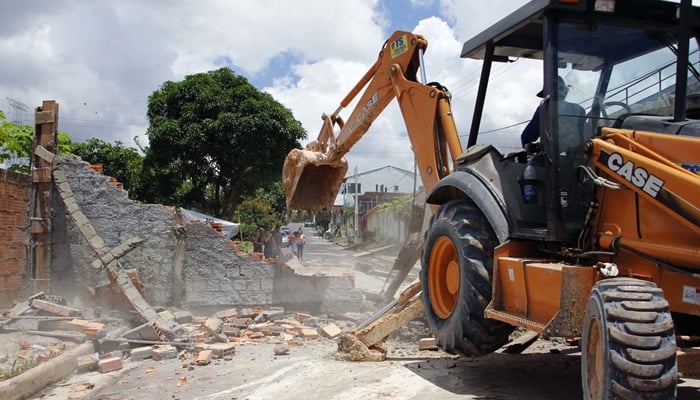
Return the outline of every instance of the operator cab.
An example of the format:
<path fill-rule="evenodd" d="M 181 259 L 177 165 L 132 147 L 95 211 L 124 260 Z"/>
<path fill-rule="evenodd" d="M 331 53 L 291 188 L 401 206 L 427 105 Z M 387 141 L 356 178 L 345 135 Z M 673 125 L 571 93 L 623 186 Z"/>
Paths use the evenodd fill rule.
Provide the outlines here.
<path fill-rule="evenodd" d="M 694 105 L 700 95 L 698 33 L 697 25 L 689 29 L 689 47 L 686 54 L 681 26 L 677 17 L 680 4 L 663 1 L 639 0 L 583 0 L 577 1 L 538 0 L 530 2 L 463 45 L 462 57 L 483 60 L 482 75 L 468 145 L 475 146 L 480 129 L 478 116 L 490 113 L 484 108 L 492 64 L 513 62 L 520 57 L 542 61 L 543 99 L 539 109 L 540 127 L 540 151 L 535 156 L 538 197 L 535 204 L 526 204 L 521 193 L 525 164 L 500 160 L 491 168 L 480 168 L 478 157 L 466 157 L 460 167 L 495 185 L 509 215 L 510 237 L 569 242 L 574 246 L 584 224 L 593 195 L 593 186 L 586 176 L 584 167 L 590 168 L 582 149 L 588 139 L 600 134 L 600 127 L 609 126 L 699 136 L 700 124 L 686 119 L 686 98 Z M 565 100 L 558 86 L 562 78 L 568 89 Z M 692 7 L 693 24 L 700 20 L 700 10 Z M 563 106 L 564 102 L 573 103 L 576 107 Z M 484 135 L 483 141 L 488 143 L 489 137 Z M 677 62 L 685 67 L 677 69 Z"/>

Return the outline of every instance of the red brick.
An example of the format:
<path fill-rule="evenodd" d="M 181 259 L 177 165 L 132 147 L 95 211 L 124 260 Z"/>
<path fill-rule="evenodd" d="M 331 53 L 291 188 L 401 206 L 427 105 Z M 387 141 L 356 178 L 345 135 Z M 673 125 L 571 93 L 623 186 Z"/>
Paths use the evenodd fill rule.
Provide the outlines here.
<path fill-rule="evenodd" d="M 306 339 L 314 339 L 318 338 L 319 335 L 317 330 L 316 329 L 306 328 L 302 328 L 300 333 L 303 338 Z"/>
<path fill-rule="evenodd" d="M 98 364 L 98 368 L 101 373 L 104 373 L 113 371 L 118 370 L 122 368 L 122 362 L 121 358 L 115 357 L 111 357 L 99 360 Z"/>
<path fill-rule="evenodd" d="M 211 350 L 203 350 L 198 353 L 196 360 L 197 365 L 205 365 L 209 364 L 213 354 Z"/>
<path fill-rule="evenodd" d="M 297 312 L 295 316 L 298 321 L 302 322 L 311 318 L 311 315 L 309 314 Z"/>
<path fill-rule="evenodd" d="M 342 332 L 340 328 L 336 325 L 332 323 L 321 327 L 321 332 L 324 336 L 328 338 L 333 339 L 339 336 Z"/>

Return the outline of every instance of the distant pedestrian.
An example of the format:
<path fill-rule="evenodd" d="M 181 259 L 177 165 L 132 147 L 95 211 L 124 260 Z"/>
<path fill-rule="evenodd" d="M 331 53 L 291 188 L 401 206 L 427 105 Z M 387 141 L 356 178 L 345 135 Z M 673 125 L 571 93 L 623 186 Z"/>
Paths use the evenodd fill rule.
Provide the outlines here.
<path fill-rule="evenodd" d="M 253 240 L 253 252 L 259 253 L 263 253 L 263 239 L 264 239 L 262 230 L 261 228 L 257 228 L 254 235 Z"/>
<path fill-rule="evenodd" d="M 275 226 L 275 228 L 272 232 L 272 236 L 274 240 L 275 249 L 274 258 L 278 258 L 278 257 L 282 256 L 282 237 L 283 233 L 280 230 L 281 226 L 278 222 Z"/>
<path fill-rule="evenodd" d="M 301 227 L 299 227 L 299 228 L 295 233 L 296 240 L 295 238 L 295 240 L 297 248 L 296 255 L 299 260 L 303 260 L 303 251 L 305 243 L 305 237 L 304 235 Z"/>
<path fill-rule="evenodd" d="M 276 248 L 274 238 L 271 231 L 269 230 L 265 232 L 263 239 L 264 247 L 264 255 L 265 259 L 274 258 L 276 253 Z"/>
<path fill-rule="evenodd" d="M 298 257 L 298 234 L 295 230 L 295 232 L 292 232 L 289 236 L 289 241 L 292 253 L 294 255 Z"/>

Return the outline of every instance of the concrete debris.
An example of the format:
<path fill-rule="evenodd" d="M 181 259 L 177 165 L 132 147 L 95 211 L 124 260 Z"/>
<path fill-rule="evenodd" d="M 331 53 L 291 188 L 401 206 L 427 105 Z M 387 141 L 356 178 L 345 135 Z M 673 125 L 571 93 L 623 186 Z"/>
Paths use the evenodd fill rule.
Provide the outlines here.
<path fill-rule="evenodd" d="M 41 310 L 49 313 L 61 316 L 72 316 L 81 317 L 83 313 L 79 310 L 55 303 L 50 301 L 38 299 L 31 300 L 31 307 L 35 309 Z"/>
<path fill-rule="evenodd" d="M 91 318 L 90 314 L 69 306 L 62 300 L 41 295 L 29 301 L 30 307 L 18 308 L 14 313 L 22 313 L 22 318 L 10 319 L 11 315 L 5 314 L 0 330 L 29 329 L 36 327 L 43 329 L 32 332 L 61 336 L 65 341 L 69 335 L 93 344 L 94 353 L 77 357 L 77 371 L 81 373 L 95 371 L 106 374 L 123 369 L 126 363 L 139 362 L 151 362 L 166 363 L 172 360 L 190 370 L 204 366 L 217 365 L 213 360 L 235 360 L 237 347 L 260 344 L 274 344 L 274 356 L 290 355 L 291 348 L 305 346 L 311 341 L 324 341 L 335 340 L 354 325 L 351 318 L 335 315 L 318 316 L 303 312 L 288 311 L 281 307 L 249 307 L 238 309 L 230 308 L 216 312 L 211 316 L 196 316 L 185 310 L 158 309 L 157 313 L 159 320 L 175 321 L 178 325 L 166 335 L 156 322 L 152 321 L 133 326 L 128 320 L 113 318 Z M 28 340 L 21 359 L 34 360 L 38 363 L 60 354 L 63 350 L 56 346 L 39 346 Z M 377 348 L 373 348 L 368 354 L 356 359 L 371 360 L 382 360 L 386 351 L 377 353 Z M 420 333 L 414 327 L 410 327 L 407 335 Z M 108 311 L 100 309 L 99 316 Z M 53 316 L 44 315 L 50 312 Z"/>
<path fill-rule="evenodd" d="M 151 323 L 145 323 L 129 331 L 122 336 L 128 339 L 142 340 L 165 341 L 166 337 L 160 334 L 160 333 L 156 328 L 155 324 Z"/>
<path fill-rule="evenodd" d="M 130 357 L 131 361 L 139 361 L 147 359 L 152 357 L 152 352 L 155 348 L 152 346 L 142 346 L 144 347 L 139 347 L 132 349 L 130 353 Z"/>
<path fill-rule="evenodd" d="M 96 370 L 98 366 L 98 362 L 99 358 L 96 354 L 87 354 L 77 358 L 77 372 L 82 373 Z"/>
<path fill-rule="evenodd" d="M 179 310 L 172 313 L 175 321 L 180 324 L 182 324 L 191 323 L 193 319 L 193 315 L 189 312 L 187 311 Z"/>
<path fill-rule="evenodd" d="M 283 345 L 278 345 L 273 348 L 273 351 L 275 355 L 286 355 L 290 353 L 290 349 L 288 345 L 287 345 L 281 344 Z"/>
<path fill-rule="evenodd" d="M 241 333 L 241 329 L 237 327 L 230 325 L 224 325 L 222 328 L 222 333 L 228 337 L 240 337 Z"/>
<path fill-rule="evenodd" d="M 354 335 L 348 332 L 343 332 L 338 339 L 338 351 L 333 355 L 337 360 L 350 361 L 383 361 L 386 357 L 386 349 L 384 349 L 381 343 L 369 348 L 360 340 Z"/>
<path fill-rule="evenodd" d="M 235 309 L 229 309 L 227 310 L 219 311 L 214 314 L 214 317 L 223 320 L 230 320 L 236 318 L 238 315 L 238 311 Z"/>
<path fill-rule="evenodd" d="M 324 336 L 330 339 L 334 339 L 339 336 L 342 332 L 334 323 L 333 323 L 326 325 L 321 328 L 321 331 Z"/>
<path fill-rule="evenodd" d="M 152 358 L 157 361 L 172 359 L 176 358 L 178 353 L 175 347 L 171 345 L 164 345 L 156 347 L 152 351 Z"/>
<path fill-rule="evenodd" d="M 421 338 L 419 342 L 419 350 L 426 350 L 437 351 L 438 349 L 437 342 L 436 338 Z"/>

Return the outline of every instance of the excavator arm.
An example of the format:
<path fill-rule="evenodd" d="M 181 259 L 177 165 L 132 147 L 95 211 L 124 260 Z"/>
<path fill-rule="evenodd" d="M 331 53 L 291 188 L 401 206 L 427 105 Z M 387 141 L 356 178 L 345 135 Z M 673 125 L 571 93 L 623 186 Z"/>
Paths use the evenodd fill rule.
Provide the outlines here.
<path fill-rule="evenodd" d="M 339 107 L 330 115 L 322 115 L 323 124 L 316 140 L 306 145 L 305 149 L 294 149 L 288 154 L 283 167 L 283 181 L 288 209 L 318 210 L 331 207 L 347 171 L 347 162 L 344 157 L 368 130 L 373 122 L 393 99 L 398 100 L 426 192 L 442 177 L 450 172 L 449 160 L 453 162 L 463 152 L 451 112 L 449 92 L 439 85 L 419 83 L 417 79 L 422 54 L 427 47 L 427 39 L 409 32 L 397 31 L 385 42 L 376 61 L 340 103 Z M 361 91 L 361 96 L 346 122 L 339 113 L 351 103 Z"/>
<path fill-rule="evenodd" d="M 661 209 L 691 230 L 700 234 L 700 198 L 696 195 L 700 188 L 700 176 L 682 167 L 682 163 L 675 162 L 643 143 L 655 136 L 659 138 L 660 134 L 639 132 L 619 129 L 604 128 L 603 137 L 591 139 L 586 145 L 584 149 L 596 166 L 627 188 L 632 190 Z M 700 140 L 691 137 L 663 135 L 663 140 L 677 142 L 672 145 L 678 155 L 678 149 L 700 150 Z M 692 160 L 697 159 L 697 153 L 687 155 Z"/>
<path fill-rule="evenodd" d="M 636 197 L 626 197 L 622 193 L 609 198 L 627 199 L 627 203 L 617 206 L 629 209 L 639 209 L 636 221 L 642 220 L 648 223 L 641 228 L 634 226 L 623 226 L 619 218 L 601 216 L 601 228 L 597 238 L 601 247 L 607 249 L 627 249 L 669 267 L 681 267 L 699 277 L 700 268 L 696 238 L 700 231 L 700 198 L 696 195 L 700 189 L 700 176 L 694 172 L 699 164 L 700 141 L 697 137 L 609 128 L 603 128 L 601 136 L 589 140 L 585 145 L 584 150 L 589 158 L 612 185 L 614 191 L 615 187 L 634 192 Z M 675 222 L 677 226 L 670 230 L 654 230 L 658 227 L 669 226 Z M 677 307 L 687 308 L 691 305 L 679 301 Z"/>

